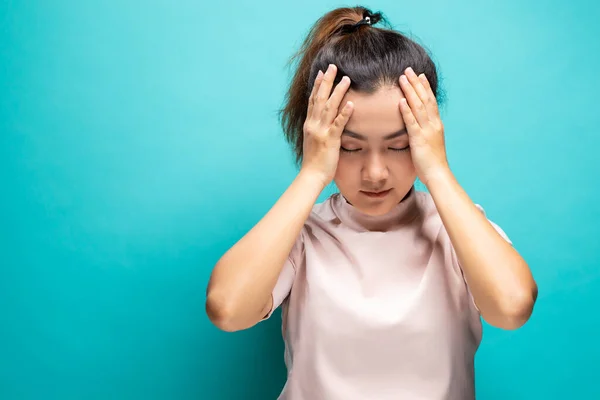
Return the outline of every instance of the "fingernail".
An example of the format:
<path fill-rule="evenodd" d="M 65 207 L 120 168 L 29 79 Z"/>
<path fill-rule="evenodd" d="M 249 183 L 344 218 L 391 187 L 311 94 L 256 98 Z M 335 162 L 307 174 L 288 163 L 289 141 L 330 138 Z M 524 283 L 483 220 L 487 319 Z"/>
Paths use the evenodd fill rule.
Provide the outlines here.
<path fill-rule="evenodd" d="M 319 70 L 317 75 L 317 79 L 318 78 L 322 77 L 323 73 L 321 70 Z"/>
<path fill-rule="evenodd" d="M 329 64 L 327 72 L 329 72 L 333 70 L 334 64 Z"/>
<path fill-rule="evenodd" d="M 406 76 L 405 75 L 401 75 L 401 77 L 400 78 L 403 83 L 408 83 L 408 80 Z"/>
<path fill-rule="evenodd" d="M 420 74 L 419 77 L 422 81 L 425 81 L 426 80 L 426 76 L 424 74 Z"/>
<path fill-rule="evenodd" d="M 409 67 L 405 70 L 409 73 L 414 74 L 414 72 L 412 68 L 410 67 Z"/>

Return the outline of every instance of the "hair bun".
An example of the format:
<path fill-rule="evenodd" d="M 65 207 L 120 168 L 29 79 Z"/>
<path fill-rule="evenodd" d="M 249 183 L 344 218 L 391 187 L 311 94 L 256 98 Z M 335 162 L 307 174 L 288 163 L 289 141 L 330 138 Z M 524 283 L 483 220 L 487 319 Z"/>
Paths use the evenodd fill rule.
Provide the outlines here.
<path fill-rule="evenodd" d="M 366 10 L 363 15 L 363 20 L 367 21 L 367 17 L 370 25 L 374 25 L 380 21 L 382 16 L 381 12 L 372 13 L 371 11 L 367 10 Z"/>

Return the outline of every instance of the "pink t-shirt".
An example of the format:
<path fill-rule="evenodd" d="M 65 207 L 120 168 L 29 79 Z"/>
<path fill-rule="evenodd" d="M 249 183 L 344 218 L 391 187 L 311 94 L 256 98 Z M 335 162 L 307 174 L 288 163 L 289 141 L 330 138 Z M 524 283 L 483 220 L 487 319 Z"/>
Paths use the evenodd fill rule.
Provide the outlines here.
<path fill-rule="evenodd" d="M 481 319 L 465 280 L 452 245 L 430 194 L 413 190 L 410 195 L 386 215 L 376 217 L 365 215 L 355 208 L 339 193 L 314 206 L 284 266 L 273 292 L 274 307 L 265 318 L 270 317 L 277 306 L 282 305 L 282 331 L 285 344 L 285 361 L 288 371 L 287 380 L 279 400 L 438 399 L 466 400 L 474 398 L 474 357 L 482 336 Z M 501 228 L 491 224 L 508 240 Z"/>

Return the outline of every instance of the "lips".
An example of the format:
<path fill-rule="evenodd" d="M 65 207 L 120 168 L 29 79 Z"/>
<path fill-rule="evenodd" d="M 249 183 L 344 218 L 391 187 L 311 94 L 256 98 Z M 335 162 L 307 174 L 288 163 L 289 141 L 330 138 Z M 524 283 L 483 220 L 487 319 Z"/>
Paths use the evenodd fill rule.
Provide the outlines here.
<path fill-rule="evenodd" d="M 392 189 L 390 189 L 386 190 L 377 192 L 373 192 L 361 191 L 361 193 L 362 193 L 369 197 L 378 198 L 386 196 L 391 190 Z"/>

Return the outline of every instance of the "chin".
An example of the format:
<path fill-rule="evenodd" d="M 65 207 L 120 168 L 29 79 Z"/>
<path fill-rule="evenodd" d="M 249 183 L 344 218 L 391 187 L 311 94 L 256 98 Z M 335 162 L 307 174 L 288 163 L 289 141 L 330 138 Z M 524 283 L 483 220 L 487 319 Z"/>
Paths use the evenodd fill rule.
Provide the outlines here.
<path fill-rule="evenodd" d="M 378 216 L 386 214 L 399 204 L 404 196 L 393 190 L 384 198 L 380 199 L 373 199 L 366 197 L 363 193 L 358 193 L 353 204 L 363 213 L 373 216 Z"/>

